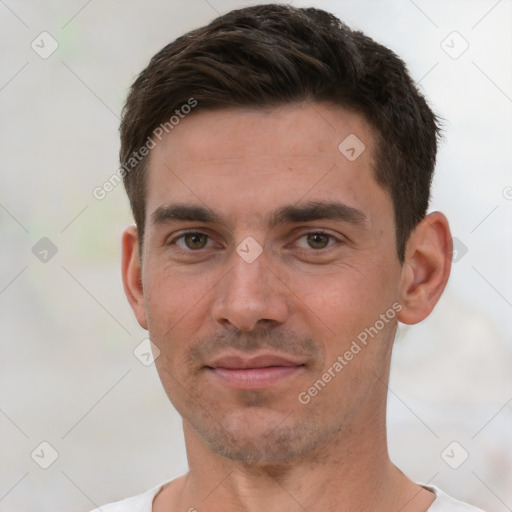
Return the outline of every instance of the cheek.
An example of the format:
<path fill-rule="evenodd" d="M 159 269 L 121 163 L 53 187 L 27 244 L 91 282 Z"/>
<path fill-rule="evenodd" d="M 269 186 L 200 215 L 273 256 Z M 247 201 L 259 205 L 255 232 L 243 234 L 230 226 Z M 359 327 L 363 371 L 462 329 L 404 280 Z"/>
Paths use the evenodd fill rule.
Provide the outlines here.
<path fill-rule="evenodd" d="M 390 359 L 396 325 L 396 311 L 393 306 L 392 282 L 385 278 L 377 281 L 378 275 L 368 273 L 347 271 L 334 278 L 318 280 L 318 276 L 309 292 L 302 294 L 303 302 L 302 310 L 298 315 L 310 319 L 310 327 L 314 321 L 323 334 L 316 337 L 317 341 L 323 344 L 325 352 L 324 367 L 319 369 L 308 386 L 303 390 L 313 402 L 326 404 L 342 416 L 349 417 L 358 404 L 365 403 L 369 394 L 384 380 Z M 378 393 L 386 393 L 384 388 Z"/>
<path fill-rule="evenodd" d="M 207 314 L 208 308 L 207 300 L 212 286 L 207 279 L 192 278 L 174 270 L 165 268 L 153 273 L 148 272 L 144 284 L 144 292 L 146 313 L 150 337 L 162 351 L 180 350 L 180 341 L 189 339 L 194 333 L 193 327 L 201 324 L 199 318 Z"/>
<path fill-rule="evenodd" d="M 340 333 L 349 330 L 351 326 L 362 326 L 367 320 L 376 319 L 390 307 L 395 295 L 394 291 L 396 287 L 384 272 L 375 272 L 371 269 L 363 270 L 349 268 L 340 270 L 337 274 L 296 277 L 294 288 L 298 291 L 297 296 L 304 306 L 309 308 L 310 312 L 325 322 L 326 326 L 336 333 Z"/>
<path fill-rule="evenodd" d="M 363 267 L 341 267 L 336 274 L 321 276 L 296 276 L 300 299 L 296 303 L 301 317 L 311 319 L 324 334 L 317 339 L 325 345 L 326 358 L 325 362 L 328 368 L 338 357 L 351 349 L 358 354 L 352 358 L 360 361 L 350 366 L 358 366 L 363 360 L 367 363 L 375 358 L 379 359 L 380 355 L 390 345 L 389 340 L 393 338 L 396 324 L 396 311 L 393 306 L 397 307 L 398 285 L 398 275 L 392 263 L 372 261 Z M 360 346 L 361 350 L 352 344 L 355 340 Z M 387 314 L 384 319 L 380 317 Z"/>
<path fill-rule="evenodd" d="M 155 364 L 160 379 L 169 398 L 176 408 L 188 397 L 193 388 L 190 375 L 184 362 L 186 358 L 189 341 L 197 336 L 197 330 L 200 325 L 205 314 L 205 302 L 199 295 L 200 290 L 205 294 L 205 288 L 194 280 L 190 281 L 185 279 L 177 273 L 162 273 L 153 280 L 145 291 L 145 300 L 149 337 L 158 348 L 160 352 Z"/>

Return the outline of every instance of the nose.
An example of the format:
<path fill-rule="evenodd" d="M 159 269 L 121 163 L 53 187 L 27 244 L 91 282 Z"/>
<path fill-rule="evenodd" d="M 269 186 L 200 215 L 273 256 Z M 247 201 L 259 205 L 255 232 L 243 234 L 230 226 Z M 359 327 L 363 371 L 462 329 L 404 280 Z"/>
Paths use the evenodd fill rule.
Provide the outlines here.
<path fill-rule="evenodd" d="M 289 307 L 286 287 L 273 270 L 269 267 L 269 263 L 263 254 L 254 261 L 250 262 L 245 261 L 238 253 L 234 253 L 232 259 L 232 268 L 217 286 L 217 291 L 212 310 L 212 314 L 215 321 L 225 327 L 235 327 L 239 330 L 248 331 L 255 329 L 259 324 L 274 325 L 283 323 L 287 319 Z"/>

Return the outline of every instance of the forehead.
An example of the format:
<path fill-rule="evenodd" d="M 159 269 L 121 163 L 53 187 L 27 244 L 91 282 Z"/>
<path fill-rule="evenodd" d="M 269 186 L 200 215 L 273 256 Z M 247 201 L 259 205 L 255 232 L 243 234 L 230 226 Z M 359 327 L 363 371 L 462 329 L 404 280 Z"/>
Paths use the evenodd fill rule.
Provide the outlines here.
<path fill-rule="evenodd" d="M 375 182 L 373 158 L 375 139 L 372 129 L 362 116 L 354 112 L 333 105 L 300 103 L 271 109 L 227 109 L 212 111 L 197 111 L 184 118 L 155 145 L 149 157 L 146 200 L 148 216 L 161 205 L 171 201 L 202 203 L 219 210 L 232 208 L 229 213 L 241 215 L 273 209 L 280 203 L 289 204 L 307 197 L 308 201 L 331 199 L 343 199 L 347 205 L 371 205 L 376 195 L 385 196 L 389 195 Z M 376 202 L 389 201 L 389 197 L 378 197 Z"/>
<path fill-rule="evenodd" d="M 335 156 L 339 145 L 347 137 L 351 135 L 356 136 L 365 145 L 367 158 L 373 149 L 374 137 L 371 128 L 362 115 L 332 104 L 312 103 L 296 103 L 273 108 L 244 108 L 198 111 L 198 108 L 187 116 L 183 116 L 179 123 L 168 128 L 161 141 L 157 142 L 157 148 L 153 151 L 151 159 L 159 158 L 157 155 L 170 148 L 182 150 L 169 157 L 177 156 L 183 163 L 188 157 L 207 156 L 218 156 L 219 150 L 230 152 L 226 157 L 239 158 L 250 156 L 262 156 L 262 150 L 283 156 L 313 156 L 318 159 L 319 154 Z"/>

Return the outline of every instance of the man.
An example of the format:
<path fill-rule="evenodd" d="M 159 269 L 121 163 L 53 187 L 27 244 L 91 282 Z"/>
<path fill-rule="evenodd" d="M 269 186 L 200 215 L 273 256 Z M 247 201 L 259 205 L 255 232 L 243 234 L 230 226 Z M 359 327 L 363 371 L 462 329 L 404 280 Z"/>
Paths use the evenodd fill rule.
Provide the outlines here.
<path fill-rule="evenodd" d="M 398 322 L 417 324 L 431 313 L 445 286 L 450 272 L 452 245 L 448 222 L 441 212 L 427 213 L 438 135 L 437 120 L 395 54 L 321 10 L 266 5 L 234 11 L 176 40 L 159 52 L 133 84 L 124 110 L 121 131 L 121 170 L 136 223 L 123 234 L 123 279 L 127 297 L 141 326 L 150 332 L 158 374 L 173 405 L 182 417 L 190 472 L 139 496 L 101 508 L 105 511 L 341 511 L 420 512 L 477 511 L 436 489 L 412 482 L 389 460 L 386 437 L 386 401 L 391 353 Z"/>

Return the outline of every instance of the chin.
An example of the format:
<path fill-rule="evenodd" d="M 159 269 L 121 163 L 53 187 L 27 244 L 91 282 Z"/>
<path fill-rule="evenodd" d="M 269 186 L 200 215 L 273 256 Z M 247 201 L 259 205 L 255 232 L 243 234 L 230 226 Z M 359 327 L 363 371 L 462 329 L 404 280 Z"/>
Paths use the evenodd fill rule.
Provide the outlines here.
<path fill-rule="evenodd" d="M 302 418 L 301 421 L 293 420 L 292 415 L 270 410 L 257 410 L 253 408 L 247 408 L 240 412 L 233 413 L 220 424 L 210 425 L 203 423 L 199 426 L 191 424 L 213 452 L 231 460 L 256 466 L 266 466 L 287 463 L 313 449 L 321 442 L 323 437 L 318 425 L 310 424 Z"/>

